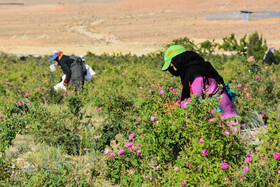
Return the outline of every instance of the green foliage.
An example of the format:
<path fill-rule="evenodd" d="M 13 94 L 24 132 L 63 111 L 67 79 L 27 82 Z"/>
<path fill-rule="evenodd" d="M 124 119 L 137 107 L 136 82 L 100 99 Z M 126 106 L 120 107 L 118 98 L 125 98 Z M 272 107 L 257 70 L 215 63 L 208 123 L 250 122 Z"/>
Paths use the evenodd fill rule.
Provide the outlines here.
<path fill-rule="evenodd" d="M 108 95 L 106 98 L 106 96 L 102 98 L 96 98 L 96 102 L 98 107 L 102 107 L 103 112 L 101 113 L 106 115 L 108 117 L 104 119 L 104 121 L 101 127 L 97 129 L 96 133 L 99 135 L 95 140 L 95 148 L 99 150 L 104 150 L 105 147 L 111 143 L 111 140 L 114 140 L 116 135 L 120 133 L 124 133 L 125 134 L 130 131 L 133 127 L 129 125 L 125 125 L 124 121 L 128 116 L 133 106 L 133 102 L 122 96 L 114 96 Z M 111 103 L 108 106 L 107 103 Z"/>
<path fill-rule="evenodd" d="M 233 34 L 223 39 L 222 50 L 238 51 L 230 56 L 212 54 L 217 46 L 214 40 L 203 42 L 197 45 L 187 38 L 178 39 L 167 45 L 181 44 L 188 50 L 194 50 L 204 56 L 217 70 L 238 96 L 234 101 L 239 115 L 236 119 L 221 120 L 216 108 L 219 104 L 219 98 L 201 100 L 195 96 L 184 106 L 171 106 L 171 102 L 179 101 L 182 87 L 178 78 L 160 70 L 163 64 L 163 52 L 139 56 L 133 55 L 107 54 L 97 55 L 89 53 L 85 56 L 86 62 L 97 73 L 91 81 L 85 83 L 83 91 L 76 94 L 70 86 L 67 91 L 56 92 L 53 88 L 63 74 L 60 70 L 53 73 L 48 71 L 47 57 L 37 58 L 30 56 L 21 62 L 17 57 L 4 54 L 0 54 L 0 79 L 4 80 L 0 85 L 0 137 L 1 141 L 0 184 L 20 186 L 98 186 L 118 185 L 123 186 L 197 186 L 201 185 L 214 186 L 279 186 L 279 160 L 272 154 L 279 153 L 279 130 L 280 66 L 274 65 L 267 67 L 254 61 L 248 61 L 244 55 L 250 44 L 250 50 L 261 55 L 262 51 L 253 46 L 264 44 L 256 42 L 246 43 L 246 35 L 238 42 Z M 34 147 L 19 143 L 17 157 L 25 161 L 20 167 L 13 167 L 15 162 L 6 152 L 14 144 L 14 140 L 19 133 L 32 137 L 40 146 L 45 145 L 49 151 L 34 160 Z M 252 131 L 257 129 L 260 134 L 248 138 Z M 262 41 L 262 39 L 251 37 L 250 41 Z M 222 168 L 221 163 L 227 163 L 228 168 Z M 244 166 L 250 167 L 247 172 L 243 173 Z M 252 161 L 244 162 L 245 157 L 250 157 Z M 108 154 L 103 154 L 105 149 L 109 149 Z M 135 138 L 128 138 L 131 133 Z M 118 153 L 123 148 L 124 153 Z M 54 149 L 61 153 L 56 154 Z"/>
<path fill-rule="evenodd" d="M 188 38 L 186 37 L 182 38 L 173 40 L 170 44 L 166 45 L 168 46 L 173 45 L 182 45 L 186 50 L 193 51 L 197 51 L 198 48 L 196 44 Z"/>
<path fill-rule="evenodd" d="M 12 167 L 13 163 L 12 162 L 5 160 L 1 157 L 0 158 L 0 184 L 3 185 L 10 180 L 11 175 L 12 177 L 13 171 Z"/>
<path fill-rule="evenodd" d="M 122 162 L 118 161 L 118 157 L 114 159 L 113 165 L 109 165 L 110 171 L 119 175 L 109 175 L 110 179 L 114 179 L 123 182 L 122 176 L 132 176 L 137 175 L 143 170 L 148 174 L 148 178 L 152 176 L 152 181 L 148 180 L 154 185 L 158 183 L 165 185 L 182 185 L 180 178 L 192 178 L 191 184 L 196 185 L 202 180 L 212 184 L 216 183 L 216 175 L 210 177 L 214 178 L 209 179 L 209 167 L 215 173 L 227 176 L 220 167 L 221 162 L 226 162 L 231 165 L 238 165 L 242 159 L 246 149 L 238 137 L 238 132 L 233 133 L 228 127 L 227 122 L 221 121 L 217 113 L 212 114 L 208 108 L 214 108 L 217 104 L 217 100 L 212 100 L 198 104 L 199 100 L 194 98 L 187 106 L 187 109 L 181 108 L 173 108 L 170 113 L 166 113 L 166 109 L 161 103 L 161 99 L 157 98 L 151 101 L 143 103 L 139 110 L 143 114 L 142 118 L 145 119 L 147 114 L 156 113 L 155 120 L 148 119 L 141 122 L 142 136 L 138 138 L 137 142 L 141 147 L 141 163 L 135 163 L 135 151 L 125 149 L 125 155 L 121 157 Z M 208 156 L 201 156 L 202 150 L 208 150 Z M 176 174 L 172 171 L 175 167 L 179 168 Z M 225 130 L 231 131 L 230 135 L 224 134 Z M 196 169 L 199 166 L 204 169 L 201 171 Z M 200 138 L 204 140 L 203 143 L 198 142 Z M 214 122 L 209 122 L 211 116 Z M 110 162 L 113 158 L 108 157 Z M 130 161 L 125 163 L 123 160 Z M 234 122 L 229 122 L 234 125 Z M 212 180 L 211 182 L 206 180 Z"/>
<path fill-rule="evenodd" d="M 244 35 L 240 40 L 238 44 L 238 42 L 235 38 L 235 34 L 233 33 L 228 37 L 224 37 L 223 39 L 223 43 L 220 45 L 218 45 L 218 49 L 222 49 L 226 51 L 233 51 L 239 53 L 237 54 L 242 54 L 244 55 L 246 51 L 247 44 L 246 39 L 247 35 Z"/>
<path fill-rule="evenodd" d="M 266 40 L 263 41 L 263 39 L 261 35 L 260 37 L 257 31 L 256 31 L 251 34 L 250 34 L 248 38 L 247 54 L 248 58 L 250 56 L 254 56 L 256 60 L 262 60 L 264 54 L 267 49 Z"/>
<path fill-rule="evenodd" d="M 279 49 L 277 49 L 279 50 L 274 53 L 273 54 L 275 58 L 276 62 L 276 63 L 280 63 L 280 54 Z"/>
<path fill-rule="evenodd" d="M 200 49 L 199 47 L 198 51 L 201 51 L 202 54 L 206 54 L 211 55 L 214 51 L 215 53 L 215 50 L 218 45 L 217 42 L 216 44 L 214 38 L 211 43 L 211 41 L 207 40 L 199 44 L 200 45 Z"/>

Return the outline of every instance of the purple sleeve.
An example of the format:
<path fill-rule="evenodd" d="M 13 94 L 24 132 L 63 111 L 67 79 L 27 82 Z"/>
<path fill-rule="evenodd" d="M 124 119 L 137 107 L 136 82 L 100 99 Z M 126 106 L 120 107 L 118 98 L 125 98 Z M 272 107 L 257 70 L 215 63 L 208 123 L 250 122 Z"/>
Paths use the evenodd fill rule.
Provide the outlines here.
<path fill-rule="evenodd" d="M 203 78 L 204 77 L 200 76 L 196 78 L 195 78 L 192 84 L 191 85 L 193 93 L 193 94 L 197 94 L 197 97 L 202 97 L 203 95 Z"/>

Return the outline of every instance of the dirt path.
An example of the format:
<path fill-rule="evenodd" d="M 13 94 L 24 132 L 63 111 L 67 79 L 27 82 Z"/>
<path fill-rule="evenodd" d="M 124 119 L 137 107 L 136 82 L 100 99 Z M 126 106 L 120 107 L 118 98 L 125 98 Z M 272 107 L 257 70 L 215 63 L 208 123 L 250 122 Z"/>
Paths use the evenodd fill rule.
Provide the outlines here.
<path fill-rule="evenodd" d="M 131 0 L 117 1 L 102 4 L 100 0 L 95 0 L 86 2 L 82 1 L 74 1 L 80 3 L 48 4 L 32 4 L 32 0 L 26 0 L 29 5 L 18 7 L 0 7 L 0 20 L 1 24 L 0 35 L 0 51 L 11 53 L 38 54 L 48 54 L 54 49 L 58 48 L 68 54 L 85 54 L 89 51 L 97 54 L 106 53 L 123 53 L 144 54 L 161 49 L 162 45 L 178 38 L 187 37 L 197 43 L 215 38 L 215 42 L 221 42 L 223 37 L 229 36 L 231 33 L 235 33 L 238 39 L 255 31 L 262 33 L 263 38 L 266 38 L 269 46 L 274 46 L 280 49 L 280 18 L 275 18 L 259 20 L 251 20 L 247 22 L 240 20 L 216 20 L 210 21 L 205 19 L 206 14 L 213 13 L 229 13 L 234 10 L 278 10 L 280 9 L 280 5 L 279 0 L 271 0 L 267 1 L 255 0 L 246 0 L 246 2 L 234 0 L 210 0 L 206 1 L 194 0 L 191 1 L 179 0 L 174 3 L 173 0 Z"/>

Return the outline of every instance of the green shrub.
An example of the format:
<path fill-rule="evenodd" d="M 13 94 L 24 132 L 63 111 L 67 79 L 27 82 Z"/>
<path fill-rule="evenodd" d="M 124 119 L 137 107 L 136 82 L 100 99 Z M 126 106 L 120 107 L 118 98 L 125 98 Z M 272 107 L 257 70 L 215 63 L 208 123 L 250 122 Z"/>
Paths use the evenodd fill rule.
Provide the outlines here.
<path fill-rule="evenodd" d="M 223 39 L 223 43 L 219 45 L 218 44 L 218 49 L 222 49 L 226 51 L 237 52 L 238 54 L 242 54 L 244 55 L 246 51 L 247 45 L 246 39 L 247 35 L 244 35 L 240 40 L 238 44 L 238 42 L 235 38 L 235 34 L 233 33 L 228 37 L 224 37 Z"/>
<path fill-rule="evenodd" d="M 170 43 L 165 46 L 176 45 L 182 45 L 186 50 L 193 51 L 197 51 L 198 48 L 196 44 L 188 38 L 186 37 L 178 39 L 173 40 L 171 43 Z M 207 46 L 209 46 L 209 45 L 205 45 Z M 205 44 L 206 44 L 205 42 L 204 46 Z"/>
<path fill-rule="evenodd" d="M 261 35 L 260 37 L 257 31 L 256 31 L 249 35 L 248 39 L 247 52 L 247 56 L 254 56 L 256 60 L 262 60 L 264 54 L 267 49 L 266 40 L 263 41 L 263 39 Z"/>
<path fill-rule="evenodd" d="M 14 56 L 0 54 L 0 79 L 4 81 L 0 85 L 0 125 L 1 151 L 5 154 L 5 150 L 13 145 L 13 141 L 17 134 L 26 134 L 41 144 L 33 146 L 48 146 L 49 153 L 34 154 L 33 147 L 30 151 L 23 146 L 18 148 L 22 153 L 19 158 L 25 161 L 17 168 L 10 167 L 16 162 L 7 155 L 1 158 L 1 173 L 6 172 L 0 181 L 0 185 L 33 186 L 83 186 L 107 186 L 111 185 L 132 186 L 184 186 L 251 186 L 279 186 L 279 161 L 273 154 L 279 151 L 279 100 L 280 96 L 279 81 L 280 66 L 274 65 L 267 67 L 263 64 L 247 60 L 243 54 L 247 44 L 244 37 L 238 42 L 232 35 L 225 40 L 224 50 L 236 50 L 237 54 L 228 55 L 211 54 L 216 46 L 214 41 L 206 41 L 197 45 L 187 38 L 174 40 L 172 44 L 181 44 L 188 50 L 195 50 L 213 65 L 238 96 L 234 101 L 239 115 L 237 124 L 236 119 L 221 120 L 216 108 L 219 103 L 217 98 L 201 100 L 193 96 L 190 102 L 184 107 L 172 107 L 167 103 L 179 101 L 182 87 L 179 78 L 161 71 L 164 56 L 162 51 L 140 56 L 128 54 L 98 55 L 89 53 L 85 56 L 86 62 L 97 73 L 91 81 L 85 83 L 84 90 L 75 94 L 70 86 L 67 91 L 54 91 L 53 87 L 63 74 L 60 70 L 52 73 L 48 71 L 48 57 L 38 58 L 28 56 L 24 62 Z M 54 155 L 53 149 L 62 150 L 60 154 Z M 228 169 L 221 168 L 221 163 L 227 163 Z M 103 153 L 106 148 L 110 150 L 107 155 Z M 247 172 L 242 173 L 245 166 L 249 168 Z M 117 154 L 121 149 L 125 150 L 123 154 Z M 134 139 L 129 138 L 129 134 L 134 134 Z M 133 143 L 132 147 L 125 147 L 129 143 Z M 247 157 L 252 159 L 248 162 L 244 162 Z M 109 157 L 112 152 L 115 157 Z"/>

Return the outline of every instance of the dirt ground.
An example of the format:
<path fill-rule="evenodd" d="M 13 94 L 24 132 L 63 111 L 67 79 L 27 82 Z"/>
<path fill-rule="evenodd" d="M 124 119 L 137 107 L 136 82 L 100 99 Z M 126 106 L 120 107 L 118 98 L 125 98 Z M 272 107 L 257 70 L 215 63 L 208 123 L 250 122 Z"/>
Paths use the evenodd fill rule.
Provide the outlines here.
<path fill-rule="evenodd" d="M 66 54 L 85 54 L 89 51 L 96 54 L 107 53 L 124 53 L 143 54 L 161 49 L 162 45 L 175 39 L 182 37 L 187 37 L 197 43 L 215 38 L 216 42 L 221 42 L 223 37 L 229 36 L 231 33 L 235 33 L 238 39 L 245 35 L 257 31 L 266 39 L 269 46 L 274 46 L 280 49 L 280 18 L 274 18 L 244 21 L 240 20 L 208 20 L 205 18 L 206 14 L 227 13 L 236 10 L 261 11 L 280 11 L 280 0 L 209 0 L 205 1 L 199 0 L 122 0 L 88 0 L 54 1 L 40 0 L 39 2 L 34 0 L 16 0 L 12 2 L 24 3 L 24 6 L 10 5 L 1 5 L 1 3 L 11 2 L 7 0 L 0 0 L 0 51 L 8 53 L 27 54 L 49 54 L 52 50 L 57 48 L 61 50 Z"/>

